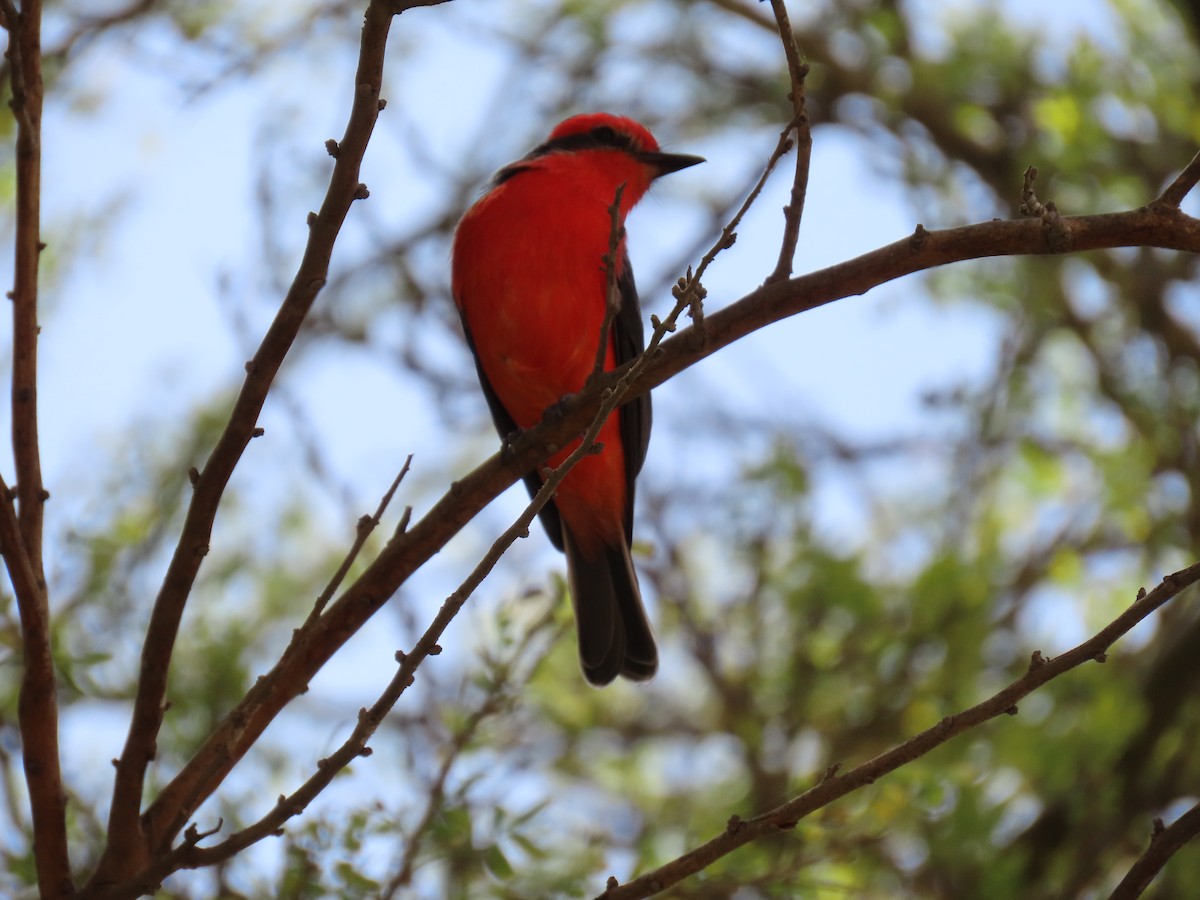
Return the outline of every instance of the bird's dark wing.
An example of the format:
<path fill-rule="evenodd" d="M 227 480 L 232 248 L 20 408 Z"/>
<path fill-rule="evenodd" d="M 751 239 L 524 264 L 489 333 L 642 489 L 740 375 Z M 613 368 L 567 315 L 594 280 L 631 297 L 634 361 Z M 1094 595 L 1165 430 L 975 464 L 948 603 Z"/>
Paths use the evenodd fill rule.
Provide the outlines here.
<path fill-rule="evenodd" d="M 492 387 L 482 366 L 466 321 L 463 319 L 462 325 L 467 342 L 475 361 L 480 383 L 492 416 L 496 428 L 502 440 L 506 440 L 520 430 Z M 552 498 L 540 509 L 539 516 L 553 545 L 560 551 L 564 549 L 563 544 L 561 518 Z M 525 475 L 523 479 L 531 497 L 541 488 L 542 480 L 534 470 Z"/>
<path fill-rule="evenodd" d="M 652 422 L 650 393 L 646 392 L 619 409 L 619 424 L 625 460 L 626 492 L 625 528 L 627 541 L 632 543 L 632 528 L 636 478 L 641 469 L 647 452 Z M 617 282 L 620 306 L 612 325 L 615 359 L 615 364 L 619 366 L 640 355 L 645 347 L 643 325 L 635 281 L 627 252 L 623 253 L 621 270 Z"/>

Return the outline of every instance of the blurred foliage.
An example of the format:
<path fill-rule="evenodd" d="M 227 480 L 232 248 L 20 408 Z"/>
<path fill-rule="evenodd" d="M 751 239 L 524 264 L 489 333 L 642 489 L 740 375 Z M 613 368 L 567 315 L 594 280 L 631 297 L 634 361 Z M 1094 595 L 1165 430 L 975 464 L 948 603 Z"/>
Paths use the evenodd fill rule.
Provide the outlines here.
<path fill-rule="evenodd" d="M 722 481 L 644 487 L 639 560 L 663 645 L 663 673 L 647 687 L 590 691 L 581 681 L 561 581 L 525 597 L 517 575 L 504 602 L 482 608 L 452 665 L 426 666 L 365 758 L 279 839 L 215 870 L 170 879 L 163 896 L 528 898 L 595 896 L 610 873 L 623 879 L 664 862 L 722 830 L 730 816 L 761 813 L 811 785 L 831 763 L 861 763 L 1020 675 L 1034 649 L 1056 653 L 1105 623 L 1161 574 L 1192 561 L 1200 540 L 1200 330 L 1196 258 L 1147 250 L 967 264 L 926 275 L 910 302 L 986 310 L 996 329 L 989 377 L 929 391 L 927 432 L 866 444 L 821 425 L 754 421 L 729 408 L 690 423 L 689 440 L 711 442 L 739 461 Z M 981 727 L 777 836 L 739 851 L 669 893 L 674 897 L 1046 898 L 1104 896 L 1146 846 L 1154 817 L 1173 817 L 1200 797 L 1200 613 L 1185 595 L 1096 665 L 1072 673 L 1029 697 L 1016 716 Z M 1069 214 L 1108 211 L 1149 202 L 1200 145 L 1200 12 L 1194 2 L 1095 1 L 1094 29 L 1060 34 L 1005 3 L 816 2 L 793 5 L 818 143 L 834 129 L 854 134 L 871 168 L 907 190 L 916 220 L 939 227 L 1015 214 L 1024 168 L 1040 167 L 1039 194 Z M 530 102 L 488 105 L 477 134 L 527 130 L 531 145 L 548 120 L 586 106 L 618 108 L 678 136 L 772 133 L 789 117 L 778 43 L 766 5 L 745 0 L 508 3 L 504 24 L 476 23 L 470 2 L 404 15 L 392 39 L 415 54 L 424 29 L 443 19 L 514 55 L 504 80 L 480 90 Z M 147 422 L 126 445 L 105 453 L 104 501 L 56 538 L 56 640 L 66 721 L 127 707 L 136 677 L 140 632 L 187 501 L 186 468 L 202 464 L 230 400 L 224 393 L 164 433 Z M 345 551 L 350 522 L 330 522 L 315 463 L 268 506 L 256 484 L 235 483 L 183 628 L 155 779 L 168 777 L 285 643 Z M 459 166 L 428 159 L 441 201 L 401 235 L 376 223 L 331 284 L 296 353 L 349 344 L 382 353 L 437 394 L 452 422 L 474 377 L 425 349 L 456 338 L 444 263 L 449 230 L 493 165 L 481 140 Z M 352 53 L 361 4 L 136 4 L 105 21 L 52 3 L 49 53 L 67 105 L 88 92 L 69 80 L 77 56 L 120 49 L 156 63 L 175 53 L 172 76 L 190 94 L 266 85 L 273 66 L 320 46 Z M 303 780 L 383 683 L 369 680 L 345 705 L 301 704 L 289 731 L 269 735 L 211 812 L 245 825 Z M 31 881 L 15 718 L 19 639 L 10 596 L 0 596 L 5 678 L 0 684 L 2 866 L 13 891 Z M 98 853 L 108 786 L 104 780 L 72 785 L 71 819 L 81 864 Z M 861 534 L 826 532 L 816 486 L 834 484 L 864 510 Z M 1200 880 L 1200 847 L 1180 851 L 1156 883 L 1157 897 L 1189 897 Z M 264 282 L 279 283 L 293 258 L 263 202 Z M 744 187 L 712 185 L 692 211 L 710 236 Z M 320 178 L 313 170 L 264 172 L 263 197 Z M 416 142 L 402 108 L 388 107 L 405 141 Z M 407 636 L 423 622 L 401 611 L 397 627 Z M 76 105 L 75 115 L 103 115 L 103 101 Z"/>

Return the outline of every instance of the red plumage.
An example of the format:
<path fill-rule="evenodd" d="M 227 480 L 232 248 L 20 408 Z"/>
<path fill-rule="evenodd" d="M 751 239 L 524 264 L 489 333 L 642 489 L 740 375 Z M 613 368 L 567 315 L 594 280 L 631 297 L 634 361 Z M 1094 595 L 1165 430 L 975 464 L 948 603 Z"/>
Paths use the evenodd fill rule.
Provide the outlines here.
<path fill-rule="evenodd" d="M 609 209 L 622 183 L 621 220 L 646 192 L 654 178 L 702 161 L 697 157 L 664 154 L 647 129 L 630 119 L 601 114 L 575 116 L 558 125 L 544 144 L 498 173 L 491 187 L 460 221 L 454 240 L 452 290 L 498 430 L 504 434 L 536 425 L 547 408 L 583 387 L 594 367 L 609 287 L 602 258 L 609 252 L 612 231 Z M 541 516 L 553 543 L 566 552 L 583 669 L 590 682 L 605 685 L 619 674 L 639 681 L 653 676 L 658 657 L 643 608 L 630 556 L 635 478 L 642 465 L 650 428 L 650 398 L 645 395 L 625 405 L 607 419 L 598 438 L 604 450 L 580 460 L 562 482 Z M 616 270 L 620 301 L 606 350 L 606 371 L 641 353 L 643 340 L 636 290 L 622 240 Z M 557 466 L 578 446 L 578 439 L 550 458 L 545 465 Z M 534 472 L 525 479 L 533 492 L 541 478 Z"/>

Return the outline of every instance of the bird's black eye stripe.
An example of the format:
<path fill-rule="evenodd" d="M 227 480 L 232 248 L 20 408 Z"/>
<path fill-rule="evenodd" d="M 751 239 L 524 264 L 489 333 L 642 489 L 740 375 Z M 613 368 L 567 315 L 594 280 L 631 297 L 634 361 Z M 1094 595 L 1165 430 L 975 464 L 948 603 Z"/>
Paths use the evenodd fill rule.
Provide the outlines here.
<path fill-rule="evenodd" d="M 591 131 L 591 135 L 597 142 L 607 145 L 614 145 L 629 144 L 628 139 L 622 141 L 620 136 L 614 129 L 609 126 L 599 126 Z"/>
<path fill-rule="evenodd" d="M 608 125 L 601 125 L 587 132 L 566 135 L 544 143 L 533 149 L 524 159 L 528 160 L 556 152 L 573 152 L 590 149 L 614 149 L 634 153 L 638 152 L 640 148 L 636 145 L 632 136 L 619 132 Z"/>

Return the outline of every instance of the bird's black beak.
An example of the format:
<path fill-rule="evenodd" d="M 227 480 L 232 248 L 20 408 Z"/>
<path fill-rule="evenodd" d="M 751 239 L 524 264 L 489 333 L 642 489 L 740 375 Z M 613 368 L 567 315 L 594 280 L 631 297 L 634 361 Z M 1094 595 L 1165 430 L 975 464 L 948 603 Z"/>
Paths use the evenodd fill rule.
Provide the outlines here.
<path fill-rule="evenodd" d="M 673 154 L 655 151 L 637 153 L 638 159 L 654 169 L 654 177 L 657 178 L 707 161 L 703 157 L 681 154 Z"/>

